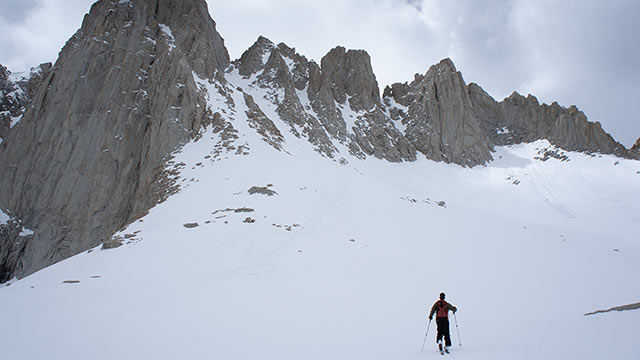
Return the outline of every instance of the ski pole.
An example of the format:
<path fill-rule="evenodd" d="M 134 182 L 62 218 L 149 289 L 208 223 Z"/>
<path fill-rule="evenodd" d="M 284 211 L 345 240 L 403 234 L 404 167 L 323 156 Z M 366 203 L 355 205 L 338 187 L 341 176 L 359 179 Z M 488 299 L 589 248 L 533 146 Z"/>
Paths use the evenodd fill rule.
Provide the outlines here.
<path fill-rule="evenodd" d="M 456 325 L 456 328 L 458 336 L 459 344 L 460 348 L 462 346 L 460 337 L 459 333 L 459 329 L 457 321 L 457 317 L 454 311 L 454 317 Z"/>
<path fill-rule="evenodd" d="M 427 329 L 423 343 L 422 347 L 421 352 L 423 352 L 427 337 L 429 329 L 431 323 L 431 319 L 430 318 Z"/>

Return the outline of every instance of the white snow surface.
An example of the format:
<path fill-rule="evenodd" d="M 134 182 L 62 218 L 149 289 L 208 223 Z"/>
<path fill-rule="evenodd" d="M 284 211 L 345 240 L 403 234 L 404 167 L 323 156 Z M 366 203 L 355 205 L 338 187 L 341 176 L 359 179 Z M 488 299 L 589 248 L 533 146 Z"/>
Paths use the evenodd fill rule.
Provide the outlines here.
<path fill-rule="evenodd" d="M 351 103 L 351 96 L 347 95 L 347 100 L 343 103 L 336 102 L 336 107 L 339 109 L 346 124 L 346 129 L 348 134 L 354 134 L 354 128 L 358 129 L 357 122 L 366 113 L 363 111 L 354 111 L 351 106 L 350 101 Z"/>
<path fill-rule="evenodd" d="M 34 231 L 23 227 L 19 235 L 22 236 L 26 236 L 34 234 Z"/>
<path fill-rule="evenodd" d="M 164 24 L 159 24 L 159 27 L 168 38 L 168 42 L 169 50 L 170 53 L 176 48 L 175 43 L 175 39 L 169 26 L 168 26 Z"/>
<path fill-rule="evenodd" d="M 8 76 L 8 80 L 13 83 L 15 83 L 26 80 L 30 77 L 30 72 L 26 71 L 21 71 L 17 72 L 10 72 Z"/>
<path fill-rule="evenodd" d="M 292 75 L 294 73 L 295 63 L 295 62 L 293 59 L 286 56 L 282 56 L 281 54 L 281 57 L 283 60 L 287 65 L 289 71 Z"/>
<path fill-rule="evenodd" d="M 397 103 L 393 97 L 385 98 L 385 102 L 388 98 L 389 105 L 386 109 L 386 114 L 391 120 L 391 109 L 395 108 L 401 111 L 402 113 L 407 114 L 409 113 L 408 107 Z M 406 134 L 407 130 L 407 125 L 402 123 L 401 119 L 393 121 L 393 122 L 396 127 L 402 134 Z"/>
<path fill-rule="evenodd" d="M 22 119 L 23 115 L 20 115 L 16 117 L 11 117 L 10 125 L 10 128 L 12 128 L 17 125 L 20 121 Z"/>
<path fill-rule="evenodd" d="M 136 234 L 118 249 L 86 251 L 0 289 L 0 308 L 5 309 L 0 335 L 0 359 L 368 359 L 437 359 L 435 322 L 431 324 L 424 352 L 420 352 L 428 324 L 427 313 L 441 290 L 459 310 L 451 320 L 452 354 L 444 356 L 459 359 L 639 359 L 640 310 L 583 316 L 587 312 L 640 301 L 640 244 L 636 233 L 640 223 L 640 161 L 568 152 L 571 162 L 534 160 L 538 150 L 550 145 L 545 142 L 498 148 L 491 164 L 470 169 L 423 159 L 396 164 L 374 159 L 360 160 L 350 157 L 347 166 L 317 154 L 306 140 L 291 135 L 261 92 L 252 96 L 285 136 L 284 152 L 272 148 L 248 126 L 241 92 L 231 90 L 236 108 L 228 118 L 241 135 L 236 144 L 249 147 L 250 155 L 230 153 L 216 160 L 210 157 L 219 138 L 211 129 L 176 153 L 175 162 L 186 164 L 180 174 L 181 190 L 117 235 Z M 214 85 L 198 78 L 201 89 L 208 89 L 211 108 L 222 108 L 224 100 L 216 94 Z M 277 195 L 248 195 L 250 186 L 269 186 Z M 252 89 L 238 74 L 230 74 L 231 88 Z M 248 207 L 254 212 L 223 211 Z"/>
<path fill-rule="evenodd" d="M 7 224 L 11 218 L 8 214 L 6 214 L 1 208 L 0 211 L 0 225 Z"/>

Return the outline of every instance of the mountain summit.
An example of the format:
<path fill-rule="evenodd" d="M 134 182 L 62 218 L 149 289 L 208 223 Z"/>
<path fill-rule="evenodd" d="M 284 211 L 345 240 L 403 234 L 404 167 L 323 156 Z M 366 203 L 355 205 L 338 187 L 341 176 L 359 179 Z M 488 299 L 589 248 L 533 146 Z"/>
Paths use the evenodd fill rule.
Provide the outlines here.
<path fill-rule="evenodd" d="M 232 62 L 204 0 L 101 0 L 94 4 L 77 33 L 67 42 L 53 68 L 43 67 L 37 88 L 19 103 L 9 101 L 10 91 L 3 91 L 0 103 L 20 110 L 21 120 L 9 128 L 6 123 L 15 117 L 3 108 L 4 127 L 0 152 L 0 206 L 8 219 L 0 227 L 0 282 L 25 275 L 100 244 L 113 244 L 112 234 L 146 214 L 150 209 L 180 189 L 176 176 L 184 164 L 172 162 L 173 153 L 189 142 L 200 140 L 210 128 L 217 142 L 207 160 L 220 161 L 231 155 L 253 155 L 257 145 L 248 140 L 247 133 L 256 133 L 271 150 L 296 155 L 307 148 L 292 148 L 293 141 L 302 140 L 316 154 L 345 165 L 371 158 L 397 163 L 423 158 L 470 167 L 491 163 L 494 147 L 544 139 L 563 149 L 638 158 L 638 148 L 626 149 L 575 107 L 540 104 L 533 96 L 525 97 L 515 94 L 499 103 L 475 84 L 467 84 L 450 59 L 443 60 L 409 83 L 397 83 L 385 88 L 382 97 L 368 54 L 362 50 L 332 49 L 317 63 L 304 57 L 288 46 L 261 37 L 238 59 Z M 13 89 L 8 70 L 1 68 L 0 77 L 2 88 Z"/>

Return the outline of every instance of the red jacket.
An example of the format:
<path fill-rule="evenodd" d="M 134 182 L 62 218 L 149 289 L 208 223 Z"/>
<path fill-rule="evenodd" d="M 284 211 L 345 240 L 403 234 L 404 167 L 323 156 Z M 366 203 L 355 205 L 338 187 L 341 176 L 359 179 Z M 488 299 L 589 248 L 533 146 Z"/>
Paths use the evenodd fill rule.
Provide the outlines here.
<path fill-rule="evenodd" d="M 443 305 L 446 306 L 446 310 L 445 315 L 444 317 L 439 316 L 435 317 L 438 319 L 439 318 L 448 319 L 448 312 L 449 310 L 455 313 L 457 310 L 457 308 L 444 300 L 437 300 L 432 307 L 429 316 L 430 320 L 437 311 L 440 306 L 441 302 L 445 304 Z"/>

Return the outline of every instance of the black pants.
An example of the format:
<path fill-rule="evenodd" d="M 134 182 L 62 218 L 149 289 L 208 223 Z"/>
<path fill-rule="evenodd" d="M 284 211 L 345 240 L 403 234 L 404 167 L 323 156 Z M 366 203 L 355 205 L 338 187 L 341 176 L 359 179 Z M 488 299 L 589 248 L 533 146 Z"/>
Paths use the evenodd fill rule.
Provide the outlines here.
<path fill-rule="evenodd" d="M 436 342 L 440 341 L 444 336 L 445 343 L 445 346 L 451 346 L 451 341 L 449 327 L 449 322 L 448 318 L 436 318 L 437 328 L 437 335 Z"/>

